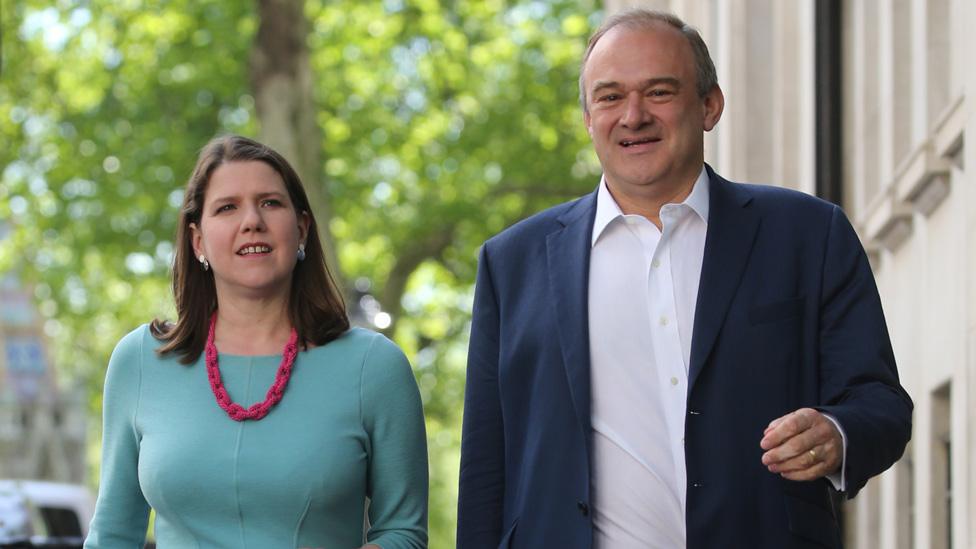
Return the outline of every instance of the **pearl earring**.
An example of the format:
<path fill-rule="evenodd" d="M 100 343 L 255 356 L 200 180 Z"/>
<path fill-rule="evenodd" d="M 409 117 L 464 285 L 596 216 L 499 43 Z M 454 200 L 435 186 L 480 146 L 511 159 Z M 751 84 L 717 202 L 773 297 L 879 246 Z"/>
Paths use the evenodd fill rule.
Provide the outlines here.
<path fill-rule="evenodd" d="M 306 257 L 305 246 L 303 242 L 301 245 L 300 243 L 298 249 L 297 253 L 297 257 L 298 261 L 303 261 Z"/>
<path fill-rule="evenodd" d="M 198 259 L 201 264 L 204 271 L 208 271 L 210 267 L 210 265 L 208 261 L 205 256 L 206 255 L 201 254 Z"/>

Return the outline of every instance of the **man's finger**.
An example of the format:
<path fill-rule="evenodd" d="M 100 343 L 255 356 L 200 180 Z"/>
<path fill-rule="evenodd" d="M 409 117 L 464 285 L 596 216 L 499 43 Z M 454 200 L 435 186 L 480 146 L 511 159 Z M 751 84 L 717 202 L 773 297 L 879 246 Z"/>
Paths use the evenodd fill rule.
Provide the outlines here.
<path fill-rule="evenodd" d="M 785 441 L 808 429 L 816 423 L 816 419 L 819 414 L 817 411 L 809 408 L 803 408 L 774 420 L 767 429 L 760 443 L 761 447 L 766 450 L 779 446 Z"/>
<path fill-rule="evenodd" d="M 802 481 L 813 480 L 831 474 L 839 468 L 841 460 L 840 449 L 835 445 L 831 443 L 821 448 L 813 448 L 813 455 L 808 452 L 786 463 L 770 467 L 770 471 L 776 473 L 789 480 Z"/>
<path fill-rule="evenodd" d="M 818 454 L 816 447 L 797 453 L 790 457 L 780 461 L 767 464 L 770 471 L 776 473 L 787 473 L 800 471 L 814 467 L 823 462 L 825 457 L 823 450 Z"/>
<path fill-rule="evenodd" d="M 777 446 L 769 448 L 762 456 L 762 464 L 769 465 L 785 462 L 800 457 L 811 449 L 821 444 L 825 443 L 828 439 L 821 436 L 813 429 L 809 429 L 786 440 Z M 806 466 L 810 466 L 809 462 Z"/>
<path fill-rule="evenodd" d="M 764 431 L 764 435 L 768 434 L 773 429 L 782 422 L 785 416 L 783 416 L 775 419 L 768 424 Z"/>

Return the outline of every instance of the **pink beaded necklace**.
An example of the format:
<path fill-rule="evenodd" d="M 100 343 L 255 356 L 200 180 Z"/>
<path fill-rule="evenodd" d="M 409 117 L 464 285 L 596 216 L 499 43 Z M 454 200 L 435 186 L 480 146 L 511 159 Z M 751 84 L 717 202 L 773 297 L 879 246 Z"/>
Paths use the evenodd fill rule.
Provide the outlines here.
<path fill-rule="evenodd" d="M 234 421 L 259 420 L 266 416 L 274 406 L 278 404 L 288 383 L 297 353 L 297 333 L 293 326 L 288 340 L 282 352 L 283 356 L 274 381 L 269 389 L 263 402 L 256 403 L 246 409 L 232 401 L 222 382 L 218 362 L 217 350 L 214 344 L 217 315 L 216 310 L 211 317 L 208 336 L 205 349 L 205 360 L 209 382 L 218 404 Z"/>

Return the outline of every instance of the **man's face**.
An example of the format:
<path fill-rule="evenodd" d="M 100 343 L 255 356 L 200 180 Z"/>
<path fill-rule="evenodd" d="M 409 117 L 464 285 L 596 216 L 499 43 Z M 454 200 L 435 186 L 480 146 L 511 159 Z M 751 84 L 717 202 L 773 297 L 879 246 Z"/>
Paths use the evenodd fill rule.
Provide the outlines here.
<path fill-rule="evenodd" d="M 718 120 L 723 106 L 722 93 L 716 86 L 704 99 L 697 94 L 694 55 L 688 40 L 676 29 L 663 23 L 646 29 L 614 28 L 601 37 L 592 51 L 583 71 L 586 96 L 584 120 L 611 189 L 635 196 L 642 196 L 691 184 L 700 172 L 703 161 L 703 132 L 711 129 Z"/>

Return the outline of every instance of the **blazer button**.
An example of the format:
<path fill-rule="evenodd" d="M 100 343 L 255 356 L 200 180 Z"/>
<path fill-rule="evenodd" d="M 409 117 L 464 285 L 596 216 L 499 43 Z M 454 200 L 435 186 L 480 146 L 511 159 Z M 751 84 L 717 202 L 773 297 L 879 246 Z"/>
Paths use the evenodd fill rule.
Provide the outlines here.
<path fill-rule="evenodd" d="M 588 517 L 589 510 L 588 506 L 585 502 L 581 501 L 577 501 L 577 506 L 582 516 L 586 517 L 587 515 Z"/>

